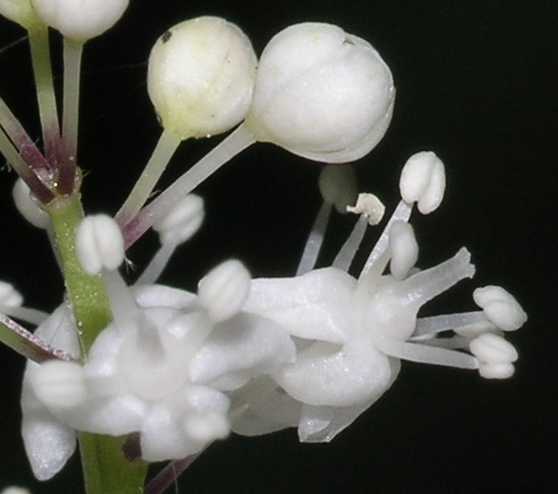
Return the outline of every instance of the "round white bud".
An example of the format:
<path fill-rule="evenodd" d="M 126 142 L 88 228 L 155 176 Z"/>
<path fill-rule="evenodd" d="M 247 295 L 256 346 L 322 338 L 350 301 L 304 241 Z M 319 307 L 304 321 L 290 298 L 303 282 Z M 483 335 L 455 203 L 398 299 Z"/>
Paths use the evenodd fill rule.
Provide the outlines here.
<path fill-rule="evenodd" d="M 412 155 L 407 161 L 402 171 L 400 181 L 400 192 L 403 200 L 409 204 L 417 202 L 419 211 L 423 214 L 428 214 L 436 210 L 441 203 L 444 195 L 446 182 L 445 177 L 445 168 L 443 163 L 435 153 L 424 151 Z"/>
<path fill-rule="evenodd" d="M 320 192 L 324 201 L 333 205 L 339 213 L 346 213 L 346 207 L 354 204 L 357 197 L 357 181 L 353 166 L 346 166 L 328 165 L 323 167 L 319 177 L 318 183 Z"/>
<path fill-rule="evenodd" d="M 495 286 L 488 286 L 476 289 L 473 293 L 473 298 L 476 304 L 483 309 L 484 313 L 488 320 L 498 328 L 504 331 L 513 331 L 519 329 L 527 320 L 527 315 L 517 300 L 511 294 L 501 287 Z"/>
<path fill-rule="evenodd" d="M 332 163 L 343 163 L 361 158 L 377 145 L 387 130 L 391 119 L 395 95 L 392 73 L 378 53 L 367 41 L 346 33 L 337 26 L 321 23 L 303 23 L 288 27 L 273 37 L 264 50 L 260 60 L 253 103 L 246 123 L 259 141 L 272 142 L 296 154 L 314 160 Z"/>
<path fill-rule="evenodd" d="M 65 37 L 78 42 L 83 42 L 100 35 L 113 26 L 123 15 L 129 4 L 129 0 L 30 0 L 38 15 L 44 23 L 60 31 Z"/>
<path fill-rule="evenodd" d="M 42 24 L 31 4 L 31 0 L 0 0 L 0 14 L 10 20 L 20 25 L 26 29 L 31 29 L 36 25 Z"/>
<path fill-rule="evenodd" d="M 30 491 L 24 488 L 15 486 L 10 486 L 3 489 L 0 494 L 31 494 Z"/>
<path fill-rule="evenodd" d="M 389 242 L 391 253 L 390 270 L 394 278 L 401 281 L 407 277 L 412 267 L 415 265 L 418 258 L 419 248 L 412 226 L 408 223 L 401 221 L 395 221 L 390 228 L 389 237 Z"/>
<path fill-rule="evenodd" d="M 239 260 L 228 260 L 219 265 L 209 272 L 198 284 L 198 295 L 200 303 L 208 312 L 211 319 L 216 322 L 220 322 L 230 318 L 239 312 L 242 308 L 248 296 L 251 282 L 250 274 L 244 265 Z"/>
<path fill-rule="evenodd" d="M 257 58 L 249 39 L 237 26 L 221 18 L 208 16 L 185 21 L 171 28 L 157 41 L 150 54 L 148 70 L 148 93 L 164 128 L 182 139 L 193 137 L 198 138 L 226 132 L 244 119 L 251 103 L 256 74 Z"/>
<path fill-rule="evenodd" d="M 12 284 L 6 282 L 0 281 L 0 306 L 9 307 L 17 307 L 21 306 L 23 302 L 23 298 L 21 294 L 14 288 Z"/>
<path fill-rule="evenodd" d="M 170 244 L 177 245 L 187 241 L 198 231 L 202 224 L 205 216 L 204 203 L 203 199 L 199 196 L 194 194 L 189 194 L 173 207 L 173 208 L 167 215 L 153 225 L 153 229 L 159 233 L 160 240 L 161 244 Z"/>
<path fill-rule="evenodd" d="M 12 196 L 16 207 L 20 214 L 31 224 L 38 228 L 45 229 L 49 225 L 50 221 L 48 214 L 40 207 L 36 199 L 32 195 L 30 190 L 26 183 L 20 178 L 16 182 L 12 190 Z"/>
<path fill-rule="evenodd" d="M 86 216 L 78 228 L 76 236 L 76 250 L 78 258 L 84 270 L 88 273 L 93 275 L 100 273 L 102 269 L 113 270 L 117 269 L 123 261 L 125 252 L 123 236 L 117 223 L 110 217 L 105 214 Z"/>

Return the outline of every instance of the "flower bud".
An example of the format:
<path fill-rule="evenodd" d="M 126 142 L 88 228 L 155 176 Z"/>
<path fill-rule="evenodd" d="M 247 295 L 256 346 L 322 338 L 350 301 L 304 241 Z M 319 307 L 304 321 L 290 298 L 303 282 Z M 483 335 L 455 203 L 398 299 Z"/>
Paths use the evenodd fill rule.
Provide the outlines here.
<path fill-rule="evenodd" d="M 209 315 L 213 321 L 218 322 L 228 319 L 233 316 L 241 310 L 248 296 L 251 282 L 250 275 L 245 266 L 240 262 L 236 260 L 230 260 L 224 262 L 212 270 L 199 282 L 198 289 L 198 295 L 201 305 L 208 311 Z"/>
<path fill-rule="evenodd" d="M 339 213 L 346 213 L 346 207 L 355 204 L 357 196 L 357 182 L 354 170 L 351 166 L 343 166 L 328 165 L 323 168 L 320 174 L 318 183 L 320 192 L 324 201 L 333 205 Z"/>
<path fill-rule="evenodd" d="M 414 154 L 407 161 L 402 171 L 400 181 L 400 192 L 403 200 L 409 204 L 417 202 L 419 211 L 423 214 L 428 214 L 436 210 L 441 203 L 444 195 L 446 182 L 445 179 L 445 168 L 443 163 L 435 153 L 423 151 Z"/>
<path fill-rule="evenodd" d="M 148 93 L 164 128 L 182 139 L 193 137 L 198 138 L 225 132 L 243 120 L 250 106 L 256 74 L 257 58 L 248 38 L 237 26 L 221 18 L 208 16 L 185 21 L 171 28 L 159 39 L 153 48 L 149 59 L 148 76 Z"/>
<path fill-rule="evenodd" d="M 161 244 L 172 244 L 177 245 L 187 241 L 197 232 L 202 224 L 205 214 L 203 199 L 199 196 L 194 194 L 189 194 L 180 202 L 164 217 L 153 225 L 153 229 L 159 233 Z"/>
<path fill-rule="evenodd" d="M 94 215 L 85 217 L 78 228 L 76 238 L 76 249 L 79 260 L 85 271 L 92 275 L 100 273 L 102 269 L 113 270 L 117 269 L 124 260 L 124 243 L 122 234 L 118 225 L 113 219 L 106 215 Z"/>
<path fill-rule="evenodd" d="M 32 195 L 30 190 L 26 183 L 20 178 L 16 182 L 12 190 L 12 196 L 16 207 L 20 214 L 31 224 L 38 228 L 44 229 L 48 226 L 50 221 L 48 215 L 39 205 Z"/>
<path fill-rule="evenodd" d="M 1 15 L 27 29 L 31 29 L 34 25 L 41 24 L 41 22 L 31 4 L 31 0 L 0 0 L 0 15 Z"/>
<path fill-rule="evenodd" d="M 78 42 L 83 42 L 100 35 L 113 26 L 122 16 L 129 4 L 129 0 L 31 0 L 34 8 L 43 22 L 59 31 L 66 37 Z"/>
<path fill-rule="evenodd" d="M 272 142 L 294 153 L 307 158 L 332 163 L 348 162 L 361 158 L 377 145 L 385 133 L 390 122 L 394 103 L 395 91 L 391 72 L 376 50 L 366 41 L 346 33 L 337 26 L 320 23 L 303 23 L 291 26 L 278 33 L 267 45 L 260 59 L 253 102 L 247 121 L 249 127 L 259 141 Z"/>

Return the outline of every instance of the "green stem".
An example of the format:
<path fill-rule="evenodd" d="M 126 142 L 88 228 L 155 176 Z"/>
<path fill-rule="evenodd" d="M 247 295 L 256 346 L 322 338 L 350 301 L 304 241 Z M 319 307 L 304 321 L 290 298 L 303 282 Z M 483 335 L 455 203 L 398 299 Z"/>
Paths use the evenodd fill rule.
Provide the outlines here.
<path fill-rule="evenodd" d="M 79 116 L 80 80 L 83 43 L 74 41 L 64 38 L 64 85 L 63 108 L 63 129 L 62 133 L 66 147 L 68 158 L 75 163 L 77 160 Z"/>
<path fill-rule="evenodd" d="M 90 276 L 82 269 L 77 256 L 75 245 L 76 231 L 84 216 L 79 193 L 67 198 L 58 199 L 51 204 L 48 209 L 52 222 L 54 238 L 54 246 L 59 258 L 64 277 L 69 300 L 72 306 L 80 338 L 83 358 L 86 358 L 87 353 L 98 335 L 111 321 L 112 317 L 108 295 L 101 276 Z M 123 439 L 82 433 L 80 437 L 80 446 L 84 475 L 86 494 L 137 494 L 142 493 L 148 466 L 141 462 L 131 462 L 126 459 L 122 451 Z"/>
<path fill-rule="evenodd" d="M 48 27 L 44 25 L 39 24 L 28 30 L 38 100 L 43 139 L 47 159 L 52 163 L 56 162 L 57 147 L 60 136 L 60 132 L 56 99 L 53 80 L 49 41 Z"/>

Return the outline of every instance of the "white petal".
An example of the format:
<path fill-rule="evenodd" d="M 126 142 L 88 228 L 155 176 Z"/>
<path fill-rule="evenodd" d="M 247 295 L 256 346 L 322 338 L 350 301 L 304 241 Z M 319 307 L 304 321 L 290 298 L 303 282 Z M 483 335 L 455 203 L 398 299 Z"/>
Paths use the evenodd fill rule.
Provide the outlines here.
<path fill-rule="evenodd" d="M 324 343 L 316 343 L 299 353 L 295 364 L 284 367 L 274 375 L 275 380 L 294 398 L 307 404 L 315 405 L 340 406 L 350 406 L 370 400 L 374 396 L 381 394 L 388 388 L 391 382 L 392 372 L 388 358 L 376 350 L 370 342 L 364 341 L 354 341 L 340 349 L 336 349 L 333 345 Z"/>
<path fill-rule="evenodd" d="M 270 372 L 274 370 L 284 363 L 293 361 L 296 352 L 294 344 L 285 330 L 270 320 L 250 314 L 241 313 L 240 315 L 217 326 L 201 349 L 193 359 L 190 368 L 190 379 L 196 383 L 209 383 L 227 374 L 245 371 L 252 375 Z"/>
<path fill-rule="evenodd" d="M 288 395 L 269 377 L 262 376 L 252 381 L 246 386 L 232 394 L 233 402 L 231 414 L 232 429 L 235 433 L 246 436 L 253 436 L 266 434 L 286 428 L 298 426 L 301 410 L 301 404 Z"/>
<path fill-rule="evenodd" d="M 39 480 L 48 480 L 61 470 L 74 452 L 76 447 L 76 434 L 72 429 L 58 421 L 37 398 L 30 385 L 26 370 L 23 381 L 21 402 L 22 410 L 22 425 L 21 429 L 25 450 L 35 476 Z M 28 367 L 37 365 L 31 362 Z"/>
<path fill-rule="evenodd" d="M 293 278 L 263 278 L 253 280 L 249 297 L 243 310 L 271 319 L 283 327 L 292 335 L 302 338 L 341 343 L 346 340 L 351 332 L 349 311 L 352 303 L 352 293 L 356 286 L 356 280 L 343 271 L 332 268 L 326 268 L 312 271 L 301 276 Z"/>

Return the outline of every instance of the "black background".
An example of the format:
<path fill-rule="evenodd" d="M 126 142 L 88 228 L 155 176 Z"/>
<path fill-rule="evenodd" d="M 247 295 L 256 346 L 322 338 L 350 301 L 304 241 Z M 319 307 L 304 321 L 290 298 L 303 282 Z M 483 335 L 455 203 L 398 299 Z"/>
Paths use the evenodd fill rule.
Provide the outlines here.
<path fill-rule="evenodd" d="M 81 166 L 90 171 L 83 188 L 87 210 L 115 212 L 154 146 L 160 131 L 145 91 L 145 62 L 153 42 L 168 27 L 181 20 L 205 14 L 224 16 L 240 25 L 252 39 L 258 54 L 273 34 L 292 23 L 311 20 L 335 23 L 373 43 L 392 69 L 398 91 L 393 124 L 379 147 L 356 165 L 361 188 L 381 196 L 391 212 L 398 199 L 398 175 L 407 156 L 421 149 L 432 149 L 446 162 L 448 187 L 443 208 L 428 217 L 415 216 L 414 223 L 421 248 L 420 265 L 426 267 L 446 259 L 464 244 L 472 251 L 478 275 L 427 307 L 426 314 L 473 309 L 471 289 L 490 283 L 502 284 L 518 297 L 529 314 L 529 323 L 510 338 L 521 352 L 515 378 L 504 382 L 485 381 L 471 373 L 406 363 L 393 389 L 330 445 L 299 445 L 293 430 L 255 439 L 232 438 L 212 446 L 180 480 L 180 492 L 203 493 L 364 492 L 399 493 L 554 492 L 557 402 L 556 379 L 556 236 L 555 231 L 556 151 L 556 9 L 550 1 L 516 2 L 494 1 L 364 2 L 286 1 L 250 6 L 238 2 L 150 1 L 135 1 L 118 27 L 87 45 L 84 62 L 81 139 Z M 316 185 L 319 167 L 271 145 L 257 145 L 245 152 L 198 189 L 207 199 L 207 222 L 196 238 L 182 249 L 163 278 L 169 284 L 194 290 L 197 280 L 219 261 L 235 255 L 246 262 L 254 276 L 291 276 L 320 201 Z M 30 305 L 50 310 L 61 301 L 62 285 L 43 235 L 19 219 L 10 199 L 13 176 L 0 174 L 0 278 L 16 283 Z M 23 359 L 0 347 L 1 382 L 0 425 L 0 486 L 17 482 L 37 492 L 81 492 L 78 458 L 53 481 L 40 485 L 33 480 L 19 438 L 19 391 Z M 39 135 L 27 48 L 23 44 L 0 53 L 0 91 L 34 137 Z M 164 180 L 166 184 L 218 142 L 218 137 L 208 142 L 188 142 L 182 146 Z M 352 223 L 347 217 L 336 217 L 321 262 L 326 265 L 342 242 Z M 140 266 L 144 265 L 157 242 L 152 235 L 131 251 L 130 258 Z M 18 38 L 23 31 L 0 19 L 0 47 Z M 372 230 L 366 240 L 370 246 L 378 232 Z M 55 68 L 59 84 L 60 62 L 57 54 Z"/>

